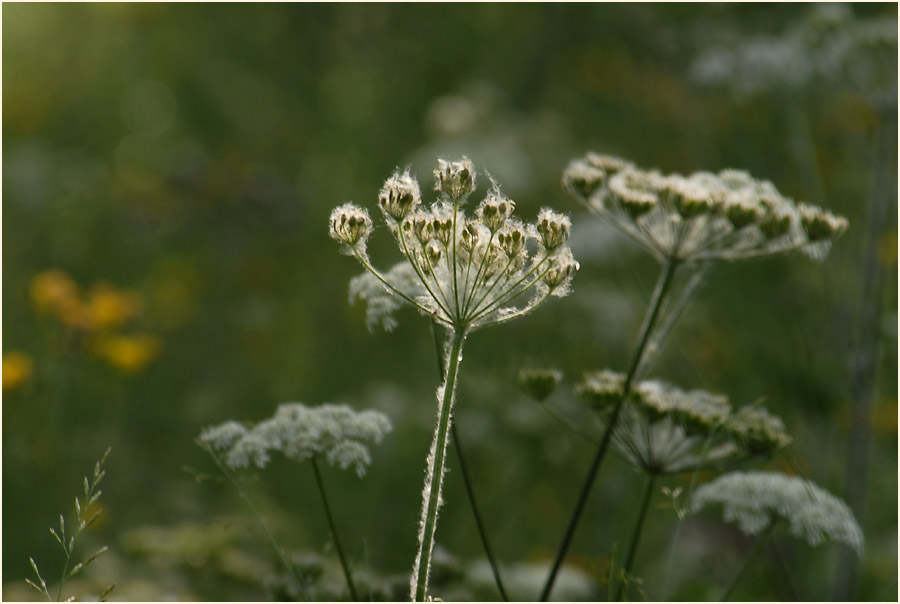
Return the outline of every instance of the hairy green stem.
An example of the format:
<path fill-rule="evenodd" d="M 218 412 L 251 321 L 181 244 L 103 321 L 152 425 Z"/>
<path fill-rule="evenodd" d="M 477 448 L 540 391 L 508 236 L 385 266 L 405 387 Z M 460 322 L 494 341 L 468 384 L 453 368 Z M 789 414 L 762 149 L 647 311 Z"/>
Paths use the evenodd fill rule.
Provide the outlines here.
<path fill-rule="evenodd" d="M 623 386 L 623 395 L 614 408 L 605 432 L 592 461 L 575 507 L 552 567 L 540 596 L 540 602 L 548 600 L 560 568 L 569 548 L 582 513 L 617 424 L 621 410 L 631 391 L 631 387 L 661 309 L 664 298 L 673 280 L 678 264 L 678 260 L 670 259 L 666 264 L 658 280 L 641 332 L 638 345 L 631 360 Z"/>
<path fill-rule="evenodd" d="M 315 476 L 316 481 L 323 503 L 327 520 L 335 546 L 343 571 L 351 597 L 354 602 L 359 600 L 352 578 L 348 563 L 341 545 L 326 494 L 317 461 L 314 456 L 311 461 Z"/>
<path fill-rule="evenodd" d="M 727 601 L 730 597 L 750 563 L 772 532 L 777 521 L 777 516 L 773 516 L 769 523 L 758 537 L 751 550 L 745 559 L 741 567 L 733 579 L 718 601 Z"/>
<path fill-rule="evenodd" d="M 495 582 L 503 600 L 510 601 L 502 581 L 498 564 L 491 548 L 487 532 L 477 505 L 473 488 L 457 427 L 455 423 L 451 425 L 451 433 L 461 470 L 467 494 L 485 554 L 491 567 Z M 444 380 L 444 369 L 441 357 L 441 339 L 438 332 L 438 324 L 432 320 L 432 332 L 436 348 L 440 378 Z"/>
<path fill-rule="evenodd" d="M 642 530 L 652 496 L 657 475 L 650 474 L 645 490 L 637 522 L 635 526 L 623 566 L 623 575 L 627 577 L 631 570 L 633 564 Z M 622 598 L 622 583 L 617 587 L 615 600 L 618 601 Z"/>
<path fill-rule="evenodd" d="M 438 513 L 441 502 L 441 490 L 444 474 L 445 458 L 458 372 L 464 342 L 466 335 L 464 329 L 453 332 L 448 354 L 446 376 L 442 390 L 435 433 L 428 459 L 423 499 L 422 515 L 420 521 L 419 547 L 411 579 L 411 596 L 414 601 L 424 601 L 427 594 L 428 581 Z"/>

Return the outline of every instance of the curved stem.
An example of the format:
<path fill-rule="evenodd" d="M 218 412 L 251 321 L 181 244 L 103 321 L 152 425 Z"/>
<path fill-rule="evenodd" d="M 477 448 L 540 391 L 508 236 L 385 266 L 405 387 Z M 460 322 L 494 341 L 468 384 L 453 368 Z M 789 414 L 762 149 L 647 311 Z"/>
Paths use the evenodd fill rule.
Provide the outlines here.
<path fill-rule="evenodd" d="M 642 529 L 652 497 L 654 487 L 657 476 L 654 474 L 650 474 L 643 497 L 642 503 L 637 522 L 635 526 L 622 569 L 623 575 L 627 577 L 632 567 L 636 553 Z M 622 585 L 620 584 L 616 594 L 615 600 L 618 601 L 622 598 Z"/>
<path fill-rule="evenodd" d="M 493 574 L 495 582 L 503 600 L 510 601 L 502 581 L 498 564 L 494 556 L 485 527 L 478 508 L 461 442 L 456 425 L 452 423 L 451 432 L 460 465 L 468 499 L 471 507 L 482 544 Z M 432 330 L 437 354 L 440 377 L 444 380 L 444 368 L 441 362 L 441 349 L 437 323 L 432 320 Z"/>
<path fill-rule="evenodd" d="M 329 503 L 327 499 L 320 471 L 315 456 L 311 459 L 316 481 L 323 503 L 327 520 L 335 546 L 343 571 L 351 597 L 353 601 L 359 601 L 348 564 L 339 539 Z"/>
<path fill-rule="evenodd" d="M 438 513 L 441 502 L 441 490 L 444 474 L 445 458 L 458 372 L 465 335 L 465 331 L 454 331 L 448 353 L 446 377 L 442 389 L 435 432 L 428 458 L 423 496 L 422 515 L 420 521 L 419 546 L 411 578 L 411 595 L 414 601 L 424 601 L 427 594 L 428 581 Z"/>
<path fill-rule="evenodd" d="M 631 360 L 623 386 L 623 396 L 614 408 L 603 437 L 595 454 L 580 492 L 579 497 L 550 572 L 540 596 L 540 601 L 547 601 L 554 585 L 556 577 L 570 546 L 574 533 L 601 464 L 604 458 L 620 415 L 622 408 L 630 393 L 632 384 L 643 356 L 652 331 L 657 320 L 666 294 L 672 283 L 678 264 L 677 260 L 669 258 L 658 280 L 642 329 L 638 345 Z"/>
<path fill-rule="evenodd" d="M 757 538 L 752 549 L 745 559 L 741 567 L 729 585 L 723 593 L 719 601 L 727 601 L 731 595 L 753 558 L 772 532 L 777 521 L 777 516 L 771 519 L 769 523 L 763 531 Z"/>

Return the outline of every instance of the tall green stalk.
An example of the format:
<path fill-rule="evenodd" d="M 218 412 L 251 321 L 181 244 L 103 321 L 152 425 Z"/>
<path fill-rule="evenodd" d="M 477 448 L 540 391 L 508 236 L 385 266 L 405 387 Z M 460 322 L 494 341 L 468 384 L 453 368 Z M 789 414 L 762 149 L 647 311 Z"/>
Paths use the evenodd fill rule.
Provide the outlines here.
<path fill-rule="evenodd" d="M 750 563 L 772 532 L 777 521 L 777 516 L 773 516 L 769 523 L 756 540 L 753 547 L 745 559 L 741 567 L 729 585 L 723 593 L 719 601 L 727 601 L 730 597 Z"/>
<path fill-rule="evenodd" d="M 559 570 L 571 544 L 578 523 L 609 445 L 623 406 L 630 394 L 632 384 L 644 355 L 651 334 L 656 323 L 666 295 L 672 283 L 678 264 L 677 260 L 669 259 L 658 279 L 641 332 L 638 345 L 633 355 L 624 381 L 622 397 L 613 410 L 607 428 L 595 454 L 582 487 L 574 510 L 569 522 L 552 567 L 540 596 L 540 601 L 548 601 Z"/>
<path fill-rule="evenodd" d="M 500 573 L 499 566 L 493 553 L 485 527 L 477 504 L 460 437 L 455 422 L 451 426 L 451 433 L 460 466 L 467 495 L 473 514 L 485 554 L 490 565 L 495 582 L 503 601 L 509 601 Z M 440 340 L 438 324 L 432 320 L 432 332 L 436 348 L 440 378 L 444 380 L 444 368 L 441 356 Z"/>
<path fill-rule="evenodd" d="M 648 480 L 645 490 L 640 511 L 632 536 L 622 569 L 623 575 L 627 577 L 631 570 L 633 564 L 642 530 L 652 496 L 657 476 L 656 474 L 650 474 Z M 621 582 L 618 588 L 617 587 L 615 600 L 619 601 L 623 594 Z"/>
<path fill-rule="evenodd" d="M 314 456 L 311 461 L 317 484 L 323 503 L 327 520 L 341 565 L 350 594 L 353 601 L 359 600 L 352 578 L 351 572 L 338 536 L 335 523 L 333 519 L 330 506 L 325 491 L 318 464 Z"/>
<path fill-rule="evenodd" d="M 457 381 L 458 371 L 461 359 L 463 345 L 466 335 L 464 330 L 453 331 L 448 354 L 446 376 L 442 389 L 438 414 L 438 420 L 427 463 L 425 487 L 423 493 L 423 507 L 420 522 L 419 546 L 411 580 L 411 594 L 413 601 L 424 601 L 426 596 L 438 513 L 441 502 L 441 490 L 443 482 L 446 450 Z"/>

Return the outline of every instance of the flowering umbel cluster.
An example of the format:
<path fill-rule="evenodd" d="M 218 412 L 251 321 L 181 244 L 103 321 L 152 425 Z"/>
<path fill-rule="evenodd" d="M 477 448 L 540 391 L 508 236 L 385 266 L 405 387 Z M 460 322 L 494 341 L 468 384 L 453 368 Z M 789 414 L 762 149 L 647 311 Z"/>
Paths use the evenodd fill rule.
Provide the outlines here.
<path fill-rule="evenodd" d="M 755 456 L 771 455 L 792 442 L 780 419 L 756 405 L 746 406 L 734 412 L 726 395 L 715 394 L 700 390 L 685 391 L 660 380 L 646 380 L 635 385 L 612 435 L 616 446 L 630 463 L 651 474 L 675 474 L 734 463 Z M 607 422 L 614 406 L 621 400 L 625 376 L 608 370 L 588 373 L 577 387 L 578 394 L 586 404 L 597 412 L 603 421 Z"/>
<path fill-rule="evenodd" d="M 773 472 L 734 472 L 723 476 L 698 488 L 693 498 L 692 509 L 695 513 L 710 504 L 723 504 L 725 522 L 736 522 L 743 533 L 754 535 L 760 533 L 775 519 L 788 522 L 792 535 L 806 539 L 809 544 L 815 546 L 829 539 L 843 542 L 861 554 L 863 546 L 863 534 L 848 505 L 816 485 L 804 479 Z"/>
<path fill-rule="evenodd" d="M 645 248 L 660 262 L 674 261 L 687 263 L 717 259 L 731 260 L 779 253 L 799 249 L 815 259 L 825 258 L 832 240 L 845 231 L 848 221 L 816 206 L 795 202 L 779 193 L 772 183 L 755 179 L 747 171 L 725 170 L 718 173 L 700 172 L 687 176 L 642 170 L 619 158 L 589 153 L 585 157 L 572 161 L 564 172 L 563 185 L 591 209 Z"/>
<path fill-rule="evenodd" d="M 470 217 L 462 208 L 475 189 L 475 168 L 467 158 L 459 161 L 440 160 L 434 174 L 438 199 L 427 207 L 423 204 L 419 184 L 408 170 L 395 172 L 385 183 L 378 195 L 378 204 L 385 222 L 406 260 L 383 274 L 372 266 L 366 252 L 366 242 L 372 231 L 372 221 L 366 210 L 350 203 L 335 208 L 330 218 L 330 236 L 341 244 L 344 252 L 357 258 L 369 271 L 351 281 L 351 300 L 359 296 L 368 302 L 368 320 L 370 327 L 381 320 L 388 329 L 394 324 L 390 314 L 406 302 L 450 329 L 467 331 L 508 320 L 525 314 L 552 296 L 564 296 L 578 266 L 567 244 L 571 228 L 569 218 L 550 209 L 541 210 L 534 224 L 526 224 L 514 216 L 515 202 L 502 193 L 498 184 L 492 180 L 489 191 Z"/>
<path fill-rule="evenodd" d="M 270 460 L 270 451 L 281 451 L 287 458 L 300 462 L 322 455 L 331 465 L 344 469 L 353 466 L 360 477 L 364 475 L 366 467 L 372 462 L 366 443 L 370 442 L 379 443 L 393 427 L 385 414 L 372 410 L 357 412 L 345 405 L 324 404 L 316 407 L 308 407 L 300 403 L 286 403 L 279 405 L 274 416 L 248 428 L 233 420 L 204 430 L 198 439 L 200 444 L 223 454 L 223 462 L 232 469 L 245 468 L 252 463 L 259 468 L 264 468 Z"/>

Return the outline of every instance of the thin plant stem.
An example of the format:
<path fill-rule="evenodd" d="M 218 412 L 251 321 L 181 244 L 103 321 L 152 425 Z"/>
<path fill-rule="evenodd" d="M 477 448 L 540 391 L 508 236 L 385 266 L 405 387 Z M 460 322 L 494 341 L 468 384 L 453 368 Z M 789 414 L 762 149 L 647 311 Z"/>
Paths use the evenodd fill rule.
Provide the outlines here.
<path fill-rule="evenodd" d="M 467 494 L 485 554 L 491 567 L 494 579 L 503 601 L 510 601 L 502 581 L 499 567 L 490 544 L 486 529 L 477 505 L 473 487 L 461 442 L 455 422 L 451 427 L 451 434 L 457 454 Z M 437 323 L 432 320 L 432 332 L 436 348 L 440 378 L 444 380 L 444 368 L 441 362 L 441 349 Z"/>
<path fill-rule="evenodd" d="M 664 298 L 673 280 L 678 264 L 677 259 L 668 259 L 656 285 L 641 332 L 638 345 L 633 354 L 623 386 L 623 395 L 614 408 L 605 432 L 592 461 L 575 507 L 552 567 L 540 596 L 540 601 L 548 601 L 559 570 L 571 544 L 579 520 L 582 513 L 617 424 L 621 410 L 630 393 L 632 384 L 640 364 L 661 309 Z"/>
<path fill-rule="evenodd" d="M 215 453 L 209 446 L 204 445 L 203 447 L 211 456 L 220 470 L 229 482 L 237 491 L 248 507 L 263 531 L 268 540 L 277 553 L 283 565 L 298 585 L 300 589 L 301 598 L 303 598 L 303 583 L 297 575 L 294 567 L 286 557 L 282 549 L 278 544 L 269 530 L 244 489 L 240 486 Z"/>
<path fill-rule="evenodd" d="M 650 474 L 646 486 L 637 522 L 635 526 L 622 569 L 623 575 L 627 577 L 631 570 L 633 564 L 642 530 L 652 496 L 657 476 L 656 474 Z M 616 591 L 615 601 L 619 601 L 622 596 L 622 585 L 620 584 Z"/>
<path fill-rule="evenodd" d="M 463 478 L 473 514 L 482 544 L 493 574 L 496 585 L 503 601 L 508 602 L 509 598 L 502 581 L 499 566 L 490 545 L 485 526 L 476 503 L 475 496 L 457 429 L 455 423 L 451 427 L 452 436 L 459 460 Z"/>
<path fill-rule="evenodd" d="M 61 597 L 64 585 L 66 581 L 70 562 L 71 560 L 71 553 L 67 545 L 64 542 L 66 557 L 63 569 L 56 599 L 57 603 L 61 601 Z"/>
<path fill-rule="evenodd" d="M 441 502 L 441 489 L 443 481 L 447 442 L 449 434 L 459 366 L 464 342 L 466 335 L 465 330 L 453 331 L 448 354 L 446 376 L 443 386 L 435 433 L 428 459 L 420 525 L 419 546 L 411 580 L 411 595 L 414 601 L 424 601 L 427 593 L 432 551 L 439 507 Z"/>
<path fill-rule="evenodd" d="M 327 498 L 317 461 L 314 456 L 311 461 L 315 476 L 316 481 L 323 503 L 327 520 L 335 546 L 343 571 L 351 597 L 354 602 L 359 600 L 352 578 L 351 572 L 338 536 L 336 526 L 334 522 L 329 503 Z"/>
<path fill-rule="evenodd" d="M 727 601 L 730 597 L 753 558 L 773 531 L 777 521 L 777 517 L 773 517 L 763 531 L 757 538 L 751 550 L 745 559 L 741 567 L 729 585 L 723 593 L 719 601 Z"/>

